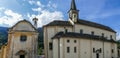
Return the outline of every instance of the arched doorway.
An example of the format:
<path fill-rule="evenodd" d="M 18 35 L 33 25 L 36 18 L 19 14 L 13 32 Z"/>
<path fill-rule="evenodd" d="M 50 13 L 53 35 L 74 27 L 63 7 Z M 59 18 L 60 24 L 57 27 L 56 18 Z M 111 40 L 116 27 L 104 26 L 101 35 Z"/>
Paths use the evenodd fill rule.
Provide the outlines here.
<path fill-rule="evenodd" d="M 19 51 L 15 54 L 19 55 L 19 58 L 25 58 L 26 53 L 27 54 L 24 50 L 21 50 Z"/>
<path fill-rule="evenodd" d="M 18 58 L 25 58 L 25 55 L 20 55 L 20 57 Z"/>

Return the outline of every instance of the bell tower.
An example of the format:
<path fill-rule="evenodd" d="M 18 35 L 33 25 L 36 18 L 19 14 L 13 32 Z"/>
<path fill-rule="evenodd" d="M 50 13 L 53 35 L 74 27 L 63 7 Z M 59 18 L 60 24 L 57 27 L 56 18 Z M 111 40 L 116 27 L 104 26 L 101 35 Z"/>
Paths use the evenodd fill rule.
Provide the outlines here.
<path fill-rule="evenodd" d="M 70 21 L 74 22 L 73 23 L 78 21 L 79 17 L 79 10 L 77 10 L 75 2 L 75 0 L 72 0 L 70 10 L 68 12 Z"/>
<path fill-rule="evenodd" d="M 34 26 L 36 28 L 37 28 L 37 24 L 38 18 L 34 17 L 36 18 L 33 18 Z"/>

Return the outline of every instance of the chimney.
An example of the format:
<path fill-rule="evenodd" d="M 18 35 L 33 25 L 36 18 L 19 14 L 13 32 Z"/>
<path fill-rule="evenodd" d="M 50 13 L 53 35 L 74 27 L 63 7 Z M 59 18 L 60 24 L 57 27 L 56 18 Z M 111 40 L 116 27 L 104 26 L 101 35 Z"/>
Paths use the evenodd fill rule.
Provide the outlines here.
<path fill-rule="evenodd" d="M 36 28 L 37 28 L 37 24 L 38 18 L 34 17 L 36 18 L 33 18 L 34 26 Z"/>

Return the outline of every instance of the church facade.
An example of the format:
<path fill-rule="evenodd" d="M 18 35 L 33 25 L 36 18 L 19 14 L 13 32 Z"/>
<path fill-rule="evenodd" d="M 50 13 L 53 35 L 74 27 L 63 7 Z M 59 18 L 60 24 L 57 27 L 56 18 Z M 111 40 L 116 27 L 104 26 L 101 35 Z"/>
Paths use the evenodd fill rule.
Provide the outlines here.
<path fill-rule="evenodd" d="M 37 27 L 37 20 L 39 19 L 35 18 L 33 19 L 34 23 L 34 27 L 29 21 L 25 20 L 20 21 L 13 26 L 14 27 L 9 28 L 8 35 L 8 41 L 6 45 L 2 46 L 1 53 L 0 54 L 0 58 L 37 58 L 37 50 L 38 42 L 37 44 L 38 40 L 37 42 L 38 38 L 38 33 L 36 29 Z"/>
<path fill-rule="evenodd" d="M 68 13 L 69 17 L 68 21 L 54 20 L 56 21 L 51 22 L 43 27 L 44 29 L 44 44 L 45 54 L 45 58 L 117 58 L 117 49 L 116 36 L 116 32 L 112 29 L 110 27 L 106 26 L 93 22 L 88 21 L 81 19 L 79 19 L 79 9 L 78 11 L 75 4 L 75 0 L 72 0 L 71 5 L 71 7 Z"/>

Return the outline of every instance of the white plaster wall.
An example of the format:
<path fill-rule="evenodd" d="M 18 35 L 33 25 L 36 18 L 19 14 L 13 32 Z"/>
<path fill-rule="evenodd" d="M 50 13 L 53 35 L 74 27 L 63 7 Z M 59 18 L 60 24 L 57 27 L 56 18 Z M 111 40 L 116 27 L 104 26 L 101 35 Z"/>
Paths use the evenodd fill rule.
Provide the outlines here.
<path fill-rule="evenodd" d="M 82 39 L 80 39 L 80 58 L 90 58 L 90 40 Z"/>
<path fill-rule="evenodd" d="M 47 35 L 48 39 L 47 37 L 48 41 L 47 40 L 48 44 L 47 43 L 48 47 L 47 51 L 48 53 L 48 58 L 53 58 L 53 50 L 49 50 L 49 43 L 52 42 L 52 38 L 55 34 L 55 27 L 51 27 L 47 28 L 47 33 L 48 37 Z"/>
<path fill-rule="evenodd" d="M 76 39 L 72 38 L 61 38 L 60 41 L 61 39 L 61 44 L 63 45 L 59 45 L 62 47 L 60 47 L 61 51 L 61 58 L 78 58 L 79 56 L 78 52 L 79 53 L 78 47 L 79 48 L 78 44 L 79 45 L 78 43 L 79 43 L 78 39 L 74 38 Z M 67 47 L 70 47 L 70 52 L 68 54 L 67 51 Z M 74 51 L 74 47 L 76 47 L 76 54 Z M 75 44 L 74 41 L 75 39 L 77 42 Z M 67 40 L 71 41 L 68 43 Z"/>
<path fill-rule="evenodd" d="M 53 44 L 54 49 L 52 50 L 56 50 L 54 52 L 55 55 L 54 56 L 59 53 L 57 49 L 58 49 L 58 45 L 60 45 L 60 58 L 96 58 L 96 53 L 93 53 L 93 48 L 95 48 L 95 50 L 102 48 L 101 49 L 101 53 L 99 53 L 99 58 L 111 58 L 112 57 L 111 46 L 111 42 L 104 42 L 104 52 L 103 50 L 103 41 L 92 40 L 88 39 L 80 38 L 69 38 L 65 37 L 67 38 L 60 38 L 60 44 L 58 44 L 58 41 L 55 41 L 56 39 L 52 41 L 56 42 Z M 117 57 L 117 50 L 115 49 L 117 49 L 115 45 L 114 49 L 115 47 L 114 51 L 115 55 L 114 57 Z M 67 53 L 67 47 L 70 47 L 70 53 Z M 74 47 L 77 47 L 77 51 L 75 54 L 74 51 Z M 75 42 L 74 44 L 74 40 L 77 40 L 76 44 Z M 71 40 L 70 41 L 68 44 L 67 40 Z M 56 58 L 58 56 L 54 57 Z M 104 53 L 104 56 L 103 54 Z"/>
<path fill-rule="evenodd" d="M 57 27 L 57 32 L 63 31 L 64 33 L 66 28 L 68 30 L 68 32 L 72 32 L 72 27 Z"/>
<path fill-rule="evenodd" d="M 93 30 L 95 35 L 100 35 L 101 37 L 103 32 L 104 34 L 104 36 L 108 38 L 109 39 L 110 39 L 110 35 L 112 35 L 113 39 L 116 39 L 116 34 L 113 32 L 112 32 L 105 30 L 97 28 L 84 25 L 81 25 L 75 24 L 75 32 L 80 33 L 80 29 L 83 29 L 83 33 L 90 34 L 91 34 L 91 30 L 92 32 Z"/>
<path fill-rule="evenodd" d="M 111 58 L 111 43 L 107 42 L 104 42 L 104 58 Z"/>
<path fill-rule="evenodd" d="M 114 46 L 115 50 L 114 48 L 115 58 L 119 57 L 118 56 L 118 53 L 117 44 L 113 44 L 116 46 Z"/>
<path fill-rule="evenodd" d="M 47 35 L 48 39 L 48 42 L 52 42 L 51 38 L 54 36 L 55 36 L 55 27 L 51 27 L 47 28 L 47 33 L 48 37 Z"/>
<path fill-rule="evenodd" d="M 47 45 L 48 45 L 48 49 L 47 50 L 48 51 L 48 56 L 49 58 L 53 58 L 53 50 L 49 50 L 49 42 L 52 42 L 52 39 L 51 38 L 54 36 L 55 36 L 56 33 L 60 32 L 60 31 L 65 31 L 65 29 L 68 29 L 68 32 L 71 32 L 72 31 L 72 28 L 71 27 L 59 27 L 59 26 L 56 28 L 55 26 L 54 27 L 47 27 L 47 31 L 46 32 L 48 33 L 44 35 L 48 35 L 46 36 L 47 38 L 46 38 L 48 41 L 45 41 L 48 42 Z M 47 52 L 46 52 L 47 53 Z M 62 54 L 61 55 L 62 55 Z"/>
<path fill-rule="evenodd" d="M 63 44 L 64 43 L 63 39 L 58 39 L 60 43 L 58 45 L 59 50 L 60 48 L 59 52 L 60 50 L 60 58 L 63 58 L 63 53 L 64 49 Z"/>
<path fill-rule="evenodd" d="M 58 39 L 53 39 L 53 58 L 58 58 Z"/>

